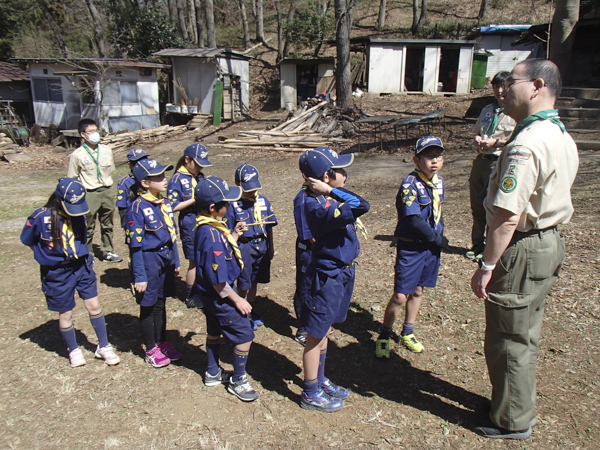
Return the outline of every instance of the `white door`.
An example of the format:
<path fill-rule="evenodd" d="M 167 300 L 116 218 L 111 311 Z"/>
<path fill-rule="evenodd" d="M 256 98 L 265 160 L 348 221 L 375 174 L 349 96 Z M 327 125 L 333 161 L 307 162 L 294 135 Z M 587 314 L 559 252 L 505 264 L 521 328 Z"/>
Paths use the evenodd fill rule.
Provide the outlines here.
<path fill-rule="evenodd" d="M 458 67 L 458 74 L 456 88 L 456 94 L 466 94 L 470 92 L 470 88 L 473 52 L 473 47 L 461 47 L 460 51 Z"/>
<path fill-rule="evenodd" d="M 427 46 L 425 50 L 424 77 L 423 82 L 423 92 L 430 95 L 437 92 L 437 85 L 439 77 L 439 71 L 440 49 L 436 46 Z"/>
<path fill-rule="evenodd" d="M 282 62 L 280 65 L 280 74 L 281 108 L 285 108 L 287 102 L 290 102 L 293 109 L 297 109 L 296 70 L 296 64 Z"/>

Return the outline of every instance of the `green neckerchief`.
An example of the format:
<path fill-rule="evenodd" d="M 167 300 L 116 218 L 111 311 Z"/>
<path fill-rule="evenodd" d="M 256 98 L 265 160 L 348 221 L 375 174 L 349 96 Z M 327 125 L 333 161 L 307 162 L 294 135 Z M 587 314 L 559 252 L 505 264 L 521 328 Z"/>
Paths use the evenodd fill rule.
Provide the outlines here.
<path fill-rule="evenodd" d="M 102 183 L 103 183 L 101 174 L 99 166 L 99 160 L 100 154 L 99 143 L 98 145 L 96 151 L 97 149 L 97 155 L 95 158 L 91 150 L 84 141 L 82 146 L 86 151 L 95 163 L 96 165 L 98 181 Z"/>
<path fill-rule="evenodd" d="M 489 122 L 484 135 L 491 137 L 496 131 L 499 119 L 499 115 L 503 110 L 503 106 L 500 106 L 497 100 L 495 100 L 493 106 L 493 114 L 492 118 Z"/>
<path fill-rule="evenodd" d="M 528 126 L 534 122 L 540 120 L 549 120 L 553 123 L 559 126 L 559 127 L 564 134 L 567 131 L 563 124 L 560 120 L 557 109 L 548 109 L 529 116 L 520 123 L 514 130 L 507 144 L 514 140 L 521 131 Z"/>

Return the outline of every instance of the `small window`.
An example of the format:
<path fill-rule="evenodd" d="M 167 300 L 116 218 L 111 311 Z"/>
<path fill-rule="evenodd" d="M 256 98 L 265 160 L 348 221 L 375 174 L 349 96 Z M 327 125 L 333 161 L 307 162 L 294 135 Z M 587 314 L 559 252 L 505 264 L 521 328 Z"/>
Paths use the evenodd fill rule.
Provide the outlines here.
<path fill-rule="evenodd" d="M 33 82 L 35 101 L 56 102 L 63 103 L 63 98 L 61 80 L 58 78 L 34 78 Z"/>
<path fill-rule="evenodd" d="M 82 101 L 85 104 L 95 104 L 95 99 L 94 92 L 91 86 L 83 80 L 81 78 L 80 83 L 80 90 Z"/>
<path fill-rule="evenodd" d="M 112 81 L 106 84 L 105 84 L 102 90 L 103 94 L 103 105 L 109 105 L 134 104 L 139 104 L 139 99 L 136 82 Z"/>
<path fill-rule="evenodd" d="M 123 104 L 135 104 L 139 103 L 139 100 L 137 88 L 137 82 L 120 82 L 120 86 L 121 100 Z"/>

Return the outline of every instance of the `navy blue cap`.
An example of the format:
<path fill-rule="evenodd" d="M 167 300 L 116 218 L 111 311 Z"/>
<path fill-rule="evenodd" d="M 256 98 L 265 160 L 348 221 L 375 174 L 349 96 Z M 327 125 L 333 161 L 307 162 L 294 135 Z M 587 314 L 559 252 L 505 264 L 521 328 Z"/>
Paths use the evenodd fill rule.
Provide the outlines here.
<path fill-rule="evenodd" d="M 184 155 L 194 160 L 199 165 L 202 167 L 208 167 L 213 166 L 208 159 L 208 153 L 206 147 L 198 143 L 194 143 L 185 148 Z"/>
<path fill-rule="evenodd" d="M 240 166 L 236 169 L 235 176 L 235 182 L 240 184 L 244 192 L 254 191 L 262 188 L 259 178 L 259 174 L 257 169 L 253 166 L 249 164 L 245 164 Z"/>
<path fill-rule="evenodd" d="M 301 171 L 305 176 L 320 179 L 329 169 L 344 168 L 350 166 L 354 160 L 354 155 L 350 154 L 340 155 L 333 150 L 327 147 L 319 147 L 312 150 L 309 150 L 302 154 L 299 161 L 299 166 Z"/>
<path fill-rule="evenodd" d="M 198 206 L 206 206 L 223 201 L 235 201 L 240 199 L 242 194 L 242 189 L 237 186 L 229 186 L 227 182 L 220 178 L 215 176 L 207 176 L 199 179 L 196 187 L 194 191 L 194 197 Z"/>
<path fill-rule="evenodd" d="M 435 147 L 439 148 L 443 151 L 445 151 L 442 142 L 438 137 L 432 136 L 426 136 L 419 139 L 416 144 L 415 150 L 415 154 L 418 155 L 426 149 L 431 147 Z"/>
<path fill-rule="evenodd" d="M 148 158 L 150 155 L 140 148 L 132 148 L 134 149 L 129 150 L 127 154 L 127 158 L 129 162 L 135 162 L 139 160 L 144 158 Z"/>
<path fill-rule="evenodd" d="M 174 169 L 172 165 L 163 165 L 152 159 L 146 158 L 147 159 L 142 159 L 137 162 L 132 170 L 135 180 L 139 183 L 146 178 L 150 176 L 154 176 L 163 174 L 166 171 Z"/>
<path fill-rule="evenodd" d="M 89 211 L 89 207 L 86 200 L 86 191 L 84 187 L 77 179 L 71 178 L 59 178 L 55 192 L 55 196 L 61 203 L 66 213 L 71 216 L 79 216 L 87 214 Z"/>

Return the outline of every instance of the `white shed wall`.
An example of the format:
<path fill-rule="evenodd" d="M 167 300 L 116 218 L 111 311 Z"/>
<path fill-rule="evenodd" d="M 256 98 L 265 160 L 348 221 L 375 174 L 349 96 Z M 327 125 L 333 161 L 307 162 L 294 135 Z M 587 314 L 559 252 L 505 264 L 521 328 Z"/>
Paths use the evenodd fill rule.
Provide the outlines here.
<path fill-rule="evenodd" d="M 242 103 L 247 111 L 249 108 L 249 62 L 245 60 L 240 60 L 220 57 L 217 61 L 223 73 L 227 73 L 240 76 L 241 88 L 241 95 Z"/>
<path fill-rule="evenodd" d="M 404 46 L 389 44 L 384 45 L 371 45 L 369 56 L 369 84 L 368 88 L 369 92 L 378 93 L 397 93 L 401 92 L 401 75 L 404 58 L 403 59 Z"/>
<path fill-rule="evenodd" d="M 287 102 L 291 103 L 292 109 L 296 110 L 297 106 L 296 72 L 296 63 L 288 63 L 282 62 L 280 65 L 280 75 L 281 97 L 281 108 L 285 108 Z"/>
<path fill-rule="evenodd" d="M 516 35 L 484 35 L 476 38 L 482 48 L 494 54 L 488 58 L 488 62 L 486 75 L 490 80 L 497 73 L 501 71 L 511 71 L 515 66 L 529 57 L 536 57 L 539 49 L 539 44 L 520 44 L 512 47 L 512 42 L 516 39 Z"/>

